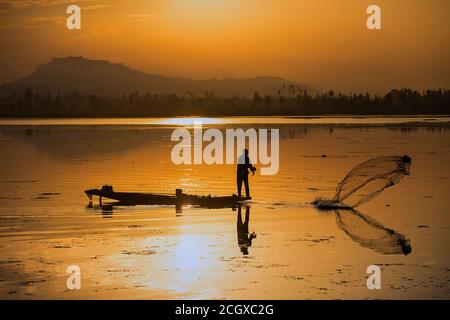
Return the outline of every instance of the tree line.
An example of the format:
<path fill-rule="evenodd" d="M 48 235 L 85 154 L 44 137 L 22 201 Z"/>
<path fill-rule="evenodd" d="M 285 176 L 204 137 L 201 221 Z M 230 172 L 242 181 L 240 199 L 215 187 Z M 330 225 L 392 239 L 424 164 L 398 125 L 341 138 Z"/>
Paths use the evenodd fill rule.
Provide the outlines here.
<path fill-rule="evenodd" d="M 450 90 L 428 90 L 421 92 L 409 89 L 392 90 L 385 95 L 355 94 L 344 94 L 331 91 L 309 95 L 308 91 L 300 90 L 294 93 L 262 96 L 256 91 L 252 97 L 218 97 L 209 91 L 198 97 L 192 94 L 179 95 L 175 94 L 133 93 L 127 95 L 109 96 L 99 96 L 92 94 L 82 94 L 75 91 L 66 94 L 36 92 L 31 89 L 26 89 L 22 92 L 14 93 L 7 96 L 0 96 L 0 117 L 151 117 L 194 116 L 309 116 L 342 115 L 450 115 Z"/>

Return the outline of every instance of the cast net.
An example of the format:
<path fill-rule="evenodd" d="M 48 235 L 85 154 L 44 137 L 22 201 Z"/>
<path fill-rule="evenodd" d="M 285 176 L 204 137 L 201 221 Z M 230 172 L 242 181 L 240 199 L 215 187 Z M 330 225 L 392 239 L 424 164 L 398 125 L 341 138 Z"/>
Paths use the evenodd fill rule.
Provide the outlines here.
<path fill-rule="evenodd" d="M 386 189 L 396 184 L 405 176 L 410 175 L 411 158 L 407 155 L 403 156 L 384 156 L 371 159 L 360 164 L 353 169 L 346 175 L 342 181 L 338 183 L 335 196 L 332 200 L 318 199 L 313 203 L 319 208 L 326 209 L 340 208 L 345 209 L 354 208 L 372 199 L 377 196 Z"/>

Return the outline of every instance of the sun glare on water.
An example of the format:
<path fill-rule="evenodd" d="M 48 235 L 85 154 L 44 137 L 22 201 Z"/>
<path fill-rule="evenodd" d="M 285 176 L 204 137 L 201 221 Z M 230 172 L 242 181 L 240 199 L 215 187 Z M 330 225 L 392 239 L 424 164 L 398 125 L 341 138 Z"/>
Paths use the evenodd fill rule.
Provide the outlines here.
<path fill-rule="evenodd" d="M 225 122 L 221 119 L 214 118 L 200 117 L 174 117 L 176 118 L 163 119 L 157 122 L 156 124 L 163 125 L 168 125 L 189 126 L 193 126 L 195 122 L 199 122 L 203 125 L 222 124 Z"/>

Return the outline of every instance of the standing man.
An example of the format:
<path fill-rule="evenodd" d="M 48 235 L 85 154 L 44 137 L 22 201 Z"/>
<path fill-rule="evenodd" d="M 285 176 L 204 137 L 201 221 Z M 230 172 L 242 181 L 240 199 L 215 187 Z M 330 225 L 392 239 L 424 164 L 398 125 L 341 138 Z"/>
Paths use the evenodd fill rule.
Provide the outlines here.
<path fill-rule="evenodd" d="M 242 183 L 244 182 L 245 186 L 246 196 L 249 199 L 251 199 L 250 194 L 248 178 L 249 170 L 251 171 L 254 176 L 256 169 L 252 164 L 248 156 L 248 149 L 244 149 L 243 153 L 242 154 L 238 159 L 237 172 L 237 181 L 238 197 L 241 198 L 241 193 Z"/>

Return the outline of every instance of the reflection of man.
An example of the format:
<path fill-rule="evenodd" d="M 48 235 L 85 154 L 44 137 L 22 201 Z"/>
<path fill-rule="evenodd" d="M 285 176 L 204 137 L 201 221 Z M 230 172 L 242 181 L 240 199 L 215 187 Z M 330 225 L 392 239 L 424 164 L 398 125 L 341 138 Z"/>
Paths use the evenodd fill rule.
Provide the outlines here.
<path fill-rule="evenodd" d="M 241 208 L 239 205 L 238 209 L 237 228 L 238 244 L 243 255 L 248 255 L 248 247 L 252 246 L 252 241 L 255 237 L 256 239 L 256 235 L 253 231 L 250 235 L 248 230 L 249 220 L 250 207 L 246 207 L 245 222 L 242 221 Z"/>
<path fill-rule="evenodd" d="M 237 181 L 238 197 L 241 197 L 241 193 L 242 183 L 244 182 L 245 186 L 246 196 L 248 198 L 250 198 L 250 194 L 248 178 L 249 171 L 248 170 L 252 171 L 253 176 L 255 174 L 256 168 L 252 165 L 250 160 L 248 156 L 248 149 L 244 149 L 244 151 L 240 157 L 238 158 L 237 173 Z"/>

